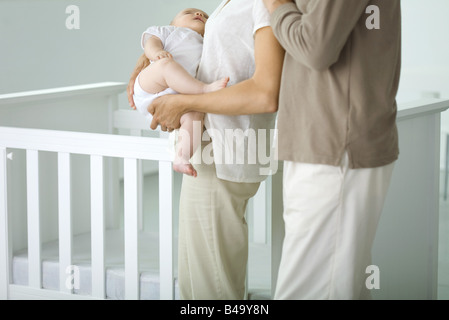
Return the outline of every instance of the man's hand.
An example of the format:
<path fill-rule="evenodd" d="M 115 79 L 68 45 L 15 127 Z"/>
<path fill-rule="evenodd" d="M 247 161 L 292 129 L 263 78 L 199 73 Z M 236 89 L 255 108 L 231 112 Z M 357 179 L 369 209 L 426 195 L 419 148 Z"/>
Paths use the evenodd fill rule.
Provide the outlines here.
<path fill-rule="evenodd" d="M 181 117 L 185 112 L 183 109 L 182 99 L 183 95 L 179 94 L 171 94 L 169 95 L 165 95 L 158 98 L 153 101 L 148 108 L 149 113 L 153 115 L 153 119 L 150 128 L 154 130 L 160 125 L 162 131 L 172 131 L 180 127 L 180 121 Z"/>
<path fill-rule="evenodd" d="M 291 0 L 263 0 L 265 5 L 271 15 L 279 6 L 280 6 L 287 3 L 292 3 L 295 1 Z"/>

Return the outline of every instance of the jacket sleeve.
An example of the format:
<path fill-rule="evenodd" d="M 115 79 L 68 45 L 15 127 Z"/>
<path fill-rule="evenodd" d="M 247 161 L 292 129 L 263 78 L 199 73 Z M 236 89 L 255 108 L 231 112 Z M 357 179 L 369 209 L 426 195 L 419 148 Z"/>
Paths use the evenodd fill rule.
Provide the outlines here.
<path fill-rule="evenodd" d="M 279 7 L 272 13 L 271 20 L 271 24 L 276 37 L 287 53 L 291 55 L 294 59 L 310 68 L 317 70 L 325 70 L 331 67 L 337 60 L 351 33 L 364 14 L 370 0 L 317 0 L 310 1 L 306 12 L 301 12 L 295 3 L 288 3 Z"/>

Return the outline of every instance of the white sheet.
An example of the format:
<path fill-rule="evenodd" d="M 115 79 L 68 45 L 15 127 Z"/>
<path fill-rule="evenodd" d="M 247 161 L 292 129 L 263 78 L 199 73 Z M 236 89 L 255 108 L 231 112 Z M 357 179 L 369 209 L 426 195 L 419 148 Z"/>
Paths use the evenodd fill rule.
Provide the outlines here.
<path fill-rule="evenodd" d="M 159 300 L 159 243 L 157 234 L 141 232 L 139 236 L 139 267 L 141 272 L 140 279 L 140 300 Z M 107 268 L 106 275 L 106 299 L 120 300 L 124 299 L 124 245 L 123 230 L 108 230 L 105 234 L 105 264 Z M 270 247 L 262 244 L 250 244 L 249 273 L 248 282 L 250 299 L 259 300 L 270 299 Z M 90 295 L 92 282 L 90 262 L 91 258 L 90 233 L 74 236 L 73 243 L 73 262 L 80 270 L 80 288 L 74 290 L 76 294 L 85 295 Z M 58 241 L 53 241 L 42 245 L 42 257 L 43 289 L 59 290 L 59 282 Z M 15 253 L 13 260 L 13 283 L 19 285 L 28 285 L 28 266 L 27 249 Z M 179 299 L 178 285 L 175 279 L 175 299 Z M 177 256 L 175 251 L 174 259 L 176 276 Z"/>

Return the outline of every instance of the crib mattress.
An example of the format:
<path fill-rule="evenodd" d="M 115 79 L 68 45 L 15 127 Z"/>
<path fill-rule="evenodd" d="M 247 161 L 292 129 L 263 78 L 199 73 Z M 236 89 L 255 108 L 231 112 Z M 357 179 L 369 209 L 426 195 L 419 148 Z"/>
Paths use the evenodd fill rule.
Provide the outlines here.
<path fill-rule="evenodd" d="M 159 248 L 158 233 L 140 232 L 139 237 L 140 300 L 159 300 Z M 105 234 L 106 295 L 106 299 L 119 300 L 125 299 L 124 262 L 124 243 L 123 230 L 108 230 Z M 248 272 L 249 299 L 259 300 L 270 299 L 270 264 L 267 259 L 270 254 L 269 246 L 262 244 L 250 244 Z M 74 290 L 75 294 L 84 295 L 90 295 L 92 282 L 91 271 L 91 237 L 90 233 L 73 236 L 73 264 L 79 268 L 80 276 L 80 286 Z M 42 244 L 42 288 L 50 290 L 59 290 L 59 283 L 58 240 Z M 28 264 L 27 249 L 15 253 L 13 259 L 13 283 L 19 285 L 28 285 Z M 179 299 L 178 285 L 175 278 L 175 299 Z M 177 255 L 175 251 L 174 260 L 176 277 Z"/>

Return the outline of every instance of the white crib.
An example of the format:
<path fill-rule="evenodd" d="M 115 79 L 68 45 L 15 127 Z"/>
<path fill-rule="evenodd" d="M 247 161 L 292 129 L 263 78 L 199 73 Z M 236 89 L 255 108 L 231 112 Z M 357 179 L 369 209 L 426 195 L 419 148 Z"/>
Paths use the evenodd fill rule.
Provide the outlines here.
<path fill-rule="evenodd" d="M 176 278 L 176 203 L 180 181 L 172 169 L 168 135 L 164 133 L 150 132 L 144 118 L 134 110 L 118 109 L 118 95 L 124 93 L 125 85 L 120 83 L 102 83 L 93 85 L 80 86 L 0 96 L 1 117 L 0 140 L 0 299 L 179 299 Z M 270 184 L 269 180 L 261 189 L 258 201 L 250 202 L 249 211 L 263 211 L 262 215 L 249 217 L 253 226 L 251 252 L 255 264 L 269 265 L 271 251 L 268 245 L 266 192 Z M 250 283 L 253 287 L 248 289 L 248 298 L 270 298 L 270 268 L 259 277 Z M 149 223 L 144 221 L 143 205 L 148 198 L 156 204 L 150 211 L 158 211 Z M 150 190 L 143 191 L 144 179 L 150 179 Z"/>

